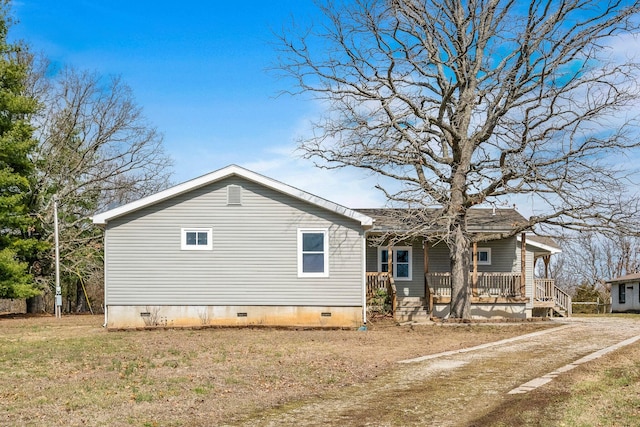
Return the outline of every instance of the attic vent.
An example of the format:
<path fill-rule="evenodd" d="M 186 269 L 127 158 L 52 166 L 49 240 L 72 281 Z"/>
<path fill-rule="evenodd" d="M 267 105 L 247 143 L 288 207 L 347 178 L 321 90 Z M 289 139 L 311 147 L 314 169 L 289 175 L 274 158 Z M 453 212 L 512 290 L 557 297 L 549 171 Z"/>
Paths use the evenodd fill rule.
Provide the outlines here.
<path fill-rule="evenodd" d="M 241 197 L 242 193 L 242 187 L 237 185 L 228 185 L 227 188 L 227 205 L 241 205 L 242 203 Z"/>

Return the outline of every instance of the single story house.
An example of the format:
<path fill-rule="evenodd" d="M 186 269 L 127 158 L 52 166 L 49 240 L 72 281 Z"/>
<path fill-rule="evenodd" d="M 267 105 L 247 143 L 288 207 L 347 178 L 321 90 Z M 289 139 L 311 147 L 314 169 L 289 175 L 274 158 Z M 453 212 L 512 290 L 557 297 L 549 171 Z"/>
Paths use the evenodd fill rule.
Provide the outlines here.
<path fill-rule="evenodd" d="M 640 273 L 634 273 L 609 280 L 608 282 L 611 286 L 610 294 L 611 296 L 611 311 L 615 313 L 630 312 L 640 312 Z"/>
<path fill-rule="evenodd" d="M 384 244 L 375 239 L 389 226 L 381 210 L 353 210 L 238 166 L 232 165 L 150 196 L 94 216 L 93 222 L 104 226 L 105 298 L 105 327 L 118 329 L 157 326 L 256 325 L 330 327 L 358 327 L 367 321 L 367 297 L 380 286 L 392 293 L 396 318 L 408 320 L 428 315 L 445 316 L 448 309 L 448 253 L 444 245 L 430 242 L 428 238 Z M 487 243 L 476 249 L 471 277 L 474 292 L 473 315 L 480 317 L 532 317 L 536 308 L 557 309 L 552 279 L 534 279 L 534 261 L 558 252 L 558 248 L 524 235 Z M 470 218 L 477 222 L 476 232 L 493 231 L 507 227 L 521 216 L 513 210 L 478 210 Z"/>

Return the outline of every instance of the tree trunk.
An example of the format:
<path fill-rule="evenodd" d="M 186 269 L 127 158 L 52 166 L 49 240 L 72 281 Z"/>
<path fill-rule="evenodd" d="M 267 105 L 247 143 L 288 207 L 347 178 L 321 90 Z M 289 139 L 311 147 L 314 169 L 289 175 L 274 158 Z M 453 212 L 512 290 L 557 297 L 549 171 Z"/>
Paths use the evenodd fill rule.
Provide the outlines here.
<path fill-rule="evenodd" d="M 76 279 L 76 306 L 75 311 L 76 313 L 85 312 L 87 311 L 86 306 L 86 300 L 84 290 L 82 286 L 82 282 L 79 278 L 77 281 Z"/>
<path fill-rule="evenodd" d="M 46 306 L 43 294 L 26 299 L 27 309 L 27 313 L 35 313 L 39 314 L 46 311 Z"/>
<path fill-rule="evenodd" d="M 453 318 L 470 319 L 470 293 L 469 278 L 470 262 L 469 258 L 470 240 L 464 231 L 462 223 L 456 223 L 452 232 L 449 248 L 450 254 L 451 280 L 451 291 L 450 316 Z"/>

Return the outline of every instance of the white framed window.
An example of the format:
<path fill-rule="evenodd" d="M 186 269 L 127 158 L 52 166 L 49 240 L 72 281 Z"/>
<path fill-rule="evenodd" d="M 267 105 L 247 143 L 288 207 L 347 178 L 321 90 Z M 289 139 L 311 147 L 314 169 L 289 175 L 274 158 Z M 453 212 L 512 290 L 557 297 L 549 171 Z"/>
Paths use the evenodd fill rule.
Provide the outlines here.
<path fill-rule="evenodd" d="M 401 247 L 391 247 L 392 255 L 392 261 L 393 279 L 400 281 L 407 281 L 412 280 L 412 247 L 406 246 Z M 379 272 L 388 272 L 389 262 L 388 247 L 378 247 Z"/>
<path fill-rule="evenodd" d="M 298 277 L 329 277 L 328 234 L 328 229 L 298 229 Z"/>
<path fill-rule="evenodd" d="M 480 265 L 491 265 L 491 248 L 477 248 L 477 264 Z M 471 267 L 473 267 L 473 250 L 472 252 Z"/>
<path fill-rule="evenodd" d="M 181 250 L 212 250 L 212 228 L 181 228 Z"/>

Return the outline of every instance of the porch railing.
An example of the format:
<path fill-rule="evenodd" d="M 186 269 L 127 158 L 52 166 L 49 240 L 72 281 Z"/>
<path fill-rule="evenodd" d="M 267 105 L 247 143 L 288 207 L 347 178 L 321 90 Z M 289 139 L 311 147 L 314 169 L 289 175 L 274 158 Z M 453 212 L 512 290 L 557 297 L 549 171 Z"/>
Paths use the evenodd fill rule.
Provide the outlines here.
<path fill-rule="evenodd" d="M 534 279 L 535 287 L 535 301 L 554 301 L 555 296 L 554 293 L 555 283 L 554 279 Z"/>
<path fill-rule="evenodd" d="M 572 299 L 570 295 L 556 286 L 554 279 L 535 279 L 535 300 L 542 302 L 553 302 L 553 305 L 566 311 L 566 316 L 571 316 L 572 312 Z"/>
<path fill-rule="evenodd" d="M 372 297 L 376 294 L 379 289 L 387 290 L 388 287 L 389 275 L 387 272 L 366 272 L 366 294 L 368 299 Z"/>
<path fill-rule="evenodd" d="M 521 296 L 520 287 L 520 273 L 498 272 L 478 272 L 477 286 L 473 286 L 471 274 L 469 278 L 472 289 L 480 296 L 495 296 L 508 297 Z M 451 296 L 451 274 L 448 272 L 425 273 L 428 286 L 432 291 L 435 296 Z"/>
<path fill-rule="evenodd" d="M 572 299 L 570 295 L 559 288 L 558 287 L 554 287 L 556 305 L 562 308 L 566 311 L 568 317 L 572 316 Z"/>
<path fill-rule="evenodd" d="M 392 315 L 395 315 L 397 304 L 397 296 L 395 284 L 393 278 L 389 276 L 389 272 L 366 272 L 366 296 L 368 300 L 375 296 L 379 289 L 384 289 L 390 297 Z"/>

